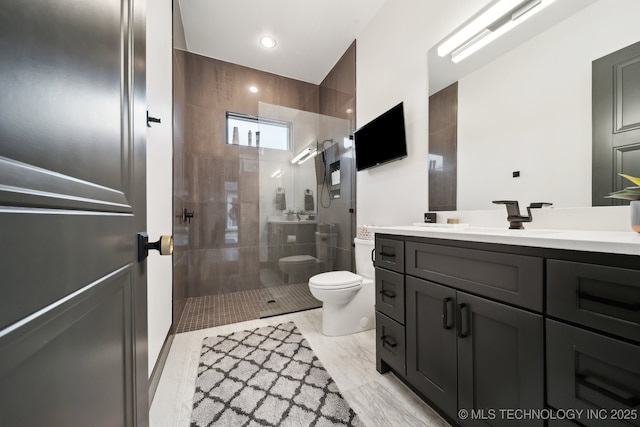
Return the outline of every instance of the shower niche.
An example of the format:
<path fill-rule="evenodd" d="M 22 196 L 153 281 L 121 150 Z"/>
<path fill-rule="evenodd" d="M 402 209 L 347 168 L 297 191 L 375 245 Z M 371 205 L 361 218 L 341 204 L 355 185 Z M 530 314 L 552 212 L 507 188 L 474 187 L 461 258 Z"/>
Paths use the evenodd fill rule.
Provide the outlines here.
<path fill-rule="evenodd" d="M 337 161 L 330 164 L 329 173 L 329 197 L 332 199 L 337 199 L 341 197 L 340 188 L 340 184 L 341 180 L 340 175 L 341 171 L 340 166 L 340 161 Z"/>

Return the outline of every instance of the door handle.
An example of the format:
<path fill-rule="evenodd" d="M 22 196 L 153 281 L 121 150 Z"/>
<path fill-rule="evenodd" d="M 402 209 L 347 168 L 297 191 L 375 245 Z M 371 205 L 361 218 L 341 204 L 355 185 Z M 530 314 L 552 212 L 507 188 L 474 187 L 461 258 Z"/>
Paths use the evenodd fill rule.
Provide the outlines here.
<path fill-rule="evenodd" d="M 622 390 L 612 391 L 608 388 L 612 387 L 602 381 L 601 381 L 594 377 L 590 377 L 583 374 L 576 374 L 575 380 L 577 384 L 584 386 L 592 390 L 608 397 L 628 407 L 636 407 L 640 401 L 632 394 L 620 391 Z"/>
<path fill-rule="evenodd" d="M 379 293 L 385 297 L 392 299 L 396 297 L 396 293 L 395 292 L 384 289 L 380 290 Z"/>
<path fill-rule="evenodd" d="M 149 242 L 148 234 L 146 232 L 142 232 L 137 234 L 138 240 L 138 261 L 141 261 L 147 258 L 149 250 L 153 249 L 159 251 L 160 255 L 173 255 L 173 237 L 169 235 L 162 235 L 158 241 L 154 242 Z"/>
<path fill-rule="evenodd" d="M 468 310 L 468 306 L 466 303 L 458 304 L 458 337 L 463 338 L 469 336 L 470 332 L 470 318 Z M 467 315 L 463 316 L 463 311 Z M 463 323 L 463 317 L 465 318 Z"/>
<path fill-rule="evenodd" d="M 629 303 L 608 298 L 602 297 L 595 295 L 583 291 L 578 293 L 578 297 L 587 300 L 592 301 L 611 306 L 631 311 L 640 311 L 640 304 L 636 303 Z"/>
<path fill-rule="evenodd" d="M 450 324 L 449 323 L 449 307 L 450 303 L 454 300 L 450 297 L 447 297 L 443 299 L 443 306 L 442 310 L 443 310 L 442 316 L 443 320 L 443 329 L 447 330 L 452 328 L 454 326 Z"/>
<path fill-rule="evenodd" d="M 381 339 L 383 342 L 383 346 L 387 346 L 391 348 L 395 348 L 397 346 L 397 342 L 393 339 L 392 338 L 385 335 L 384 334 L 381 338 Z"/>

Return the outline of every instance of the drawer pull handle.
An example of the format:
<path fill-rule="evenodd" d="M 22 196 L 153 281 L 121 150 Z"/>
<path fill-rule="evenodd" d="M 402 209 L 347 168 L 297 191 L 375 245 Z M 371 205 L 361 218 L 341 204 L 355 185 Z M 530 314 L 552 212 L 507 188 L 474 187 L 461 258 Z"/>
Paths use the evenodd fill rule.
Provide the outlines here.
<path fill-rule="evenodd" d="M 375 265 L 375 259 L 374 257 L 375 253 L 375 249 L 376 248 L 372 249 L 371 254 L 371 260 L 374 265 Z"/>
<path fill-rule="evenodd" d="M 383 342 L 383 346 L 388 346 L 392 348 L 396 347 L 397 346 L 397 342 L 391 338 L 385 335 L 384 334 L 381 338 L 381 339 Z"/>
<path fill-rule="evenodd" d="M 593 377 L 588 377 L 582 374 L 576 374 L 576 383 L 610 398 L 620 403 L 629 407 L 635 407 L 640 403 L 639 399 L 632 395 L 627 395 L 630 397 L 623 396 L 604 387 L 605 383 Z"/>
<path fill-rule="evenodd" d="M 452 328 L 454 326 L 449 324 L 449 309 L 450 303 L 454 300 L 450 297 L 447 297 L 443 299 L 443 312 L 442 316 L 443 320 L 443 329 L 447 330 Z"/>
<path fill-rule="evenodd" d="M 464 338 L 470 335 L 470 317 L 468 311 L 468 306 L 466 303 L 458 304 L 458 338 Z M 467 315 L 463 316 L 463 311 Z M 463 323 L 463 317 L 466 319 Z"/>
<path fill-rule="evenodd" d="M 396 297 L 396 293 L 395 292 L 384 289 L 382 290 L 380 290 L 379 293 L 388 298 L 394 298 Z"/>
<path fill-rule="evenodd" d="M 579 292 L 578 296 L 583 299 L 600 303 L 632 311 L 640 311 L 640 304 L 636 303 L 628 303 L 594 295 L 586 292 Z"/>
<path fill-rule="evenodd" d="M 397 256 L 394 254 L 392 254 L 384 252 L 380 252 L 380 255 L 383 257 L 395 258 Z"/>

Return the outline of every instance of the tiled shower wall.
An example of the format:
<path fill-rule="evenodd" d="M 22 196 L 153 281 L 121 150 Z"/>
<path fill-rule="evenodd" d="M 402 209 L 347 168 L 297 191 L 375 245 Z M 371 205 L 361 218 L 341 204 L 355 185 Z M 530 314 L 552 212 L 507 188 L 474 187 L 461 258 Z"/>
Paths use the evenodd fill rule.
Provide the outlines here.
<path fill-rule="evenodd" d="M 226 143 L 226 111 L 255 116 L 259 115 L 259 101 L 312 112 L 319 112 L 319 86 L 181 51 L 179 55 L 184 59 L 184 122 L 181 172 L 176 174 L 176 190 L 181 190 L 175 199 L 176 229 L 184 230 L 187 245 L 184 249 L 185 262 L 175 270 L 177 274 L 186 274 L 186 288 L 188 297 L 212 295 L 259 288 L 259 178 L 258 149 L 254 147 L 230 145 Z M 233 200 L 238 219 L 238 236 L 225 234 L 228 213 L 228 193 L 237 193 Z M 178 218 L 184 209 L 195 214 L 192 220 L 186 223 Z M 247 89 L 253 85 L 259 88 L 259 93 L 252 93 Z"/>

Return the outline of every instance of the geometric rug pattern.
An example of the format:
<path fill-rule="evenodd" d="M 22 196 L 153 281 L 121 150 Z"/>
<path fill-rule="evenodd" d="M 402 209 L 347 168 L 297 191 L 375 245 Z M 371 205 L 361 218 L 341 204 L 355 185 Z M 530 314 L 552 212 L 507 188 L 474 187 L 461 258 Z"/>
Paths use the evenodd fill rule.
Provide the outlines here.
<path fill-rule="evenodd" d="M 292 322 L 203 339 L 191 419 L 191 426 L 365 426 L 341 395 L 335 383 L 313 352 L 293 322 Z"/>

